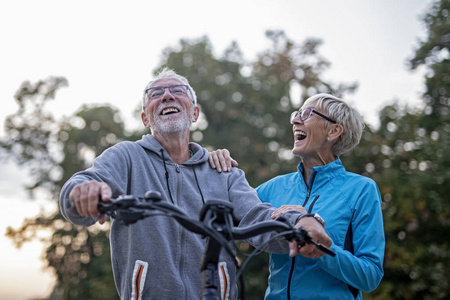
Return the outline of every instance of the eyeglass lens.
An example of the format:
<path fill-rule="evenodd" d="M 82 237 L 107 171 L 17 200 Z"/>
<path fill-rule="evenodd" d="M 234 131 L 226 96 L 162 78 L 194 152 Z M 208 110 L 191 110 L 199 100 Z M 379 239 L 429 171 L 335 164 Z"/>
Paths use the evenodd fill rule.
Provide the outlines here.
<path fill-rule="evenodd" d="M 292 121 L 298 116 L 299 116 L 301 121 L 303 122 L 307 120 L 310 116 L 312 113 L 313 109 L 311 108 L 305 108 L 307 109 L 296 111 L 294 111 L 291 115 L 290 120 L 291 124 L 295 123 Z"/>
<path fill-rule="evenodd" d="M 165 87 L 157 87 L 148 89 L 147 94 L 150 99 L 159 99 L 164 93 L 166 88 L 168 88 L 171 94 L 175 95 L 176 96 L 182 96 L 187 94 L 187 86 L 183 85 L 171 85 L 173 86 Z"/>

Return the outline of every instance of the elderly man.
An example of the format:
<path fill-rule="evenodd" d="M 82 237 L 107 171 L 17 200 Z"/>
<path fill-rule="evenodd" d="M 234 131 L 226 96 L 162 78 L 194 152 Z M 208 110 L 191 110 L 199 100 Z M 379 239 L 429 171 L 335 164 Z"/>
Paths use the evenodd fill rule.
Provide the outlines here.
<path fill-rule="evenodd" d="M 196 104 L 196 94 L 185 78 L 166 68 L 145 89 L 141 118 L 146 128 L 150 128 L 152 133 L 135 142 L 122 142 L 108 149 L 95 159 L 92 167 L 76 174 L 63 186 L 60 198 L 61 211 L 65 218 L 76 224 L 87 226 L 105 222 L 105 215 L 99 215 L 97 208 L 99 195 L 106 202 L 112 197 L 124 194 L 143 195 L 149 190 L 161 192 L 163 198 L 184 210 L 188 215 L 197 216 L 206 201 L 211 199 L 232 202 L 235 208 L 234 212 L 240 227 L 271 219 L 272 205 L 261 203 L 254 189 L 250 187 L 242 171 L 236 168 L 227 173 L 219 173 L 208 165 L 208 151 L 197 144 L 188 142 L 191 123 L 197 121 L 200 109 Z M 187 231 L 169 217 L 154 216 L 126 226 L 112 219 L 111 224 L 111 256 L 115 282 L 121 299 L 198 299 L 201 294 L 201 276 L 198 265 L 206 242 L 201 236 Z M 221 298 L 237 299 L 234 259 L 223 252 L 220 257 Z M 315 240 L 327 246 L 331 246 L 331 241 L 321 224 L 313 218 L 301 218 L 302 212 L 291 212 L 289 219 L 307 229 Z M 271 245 L 270 250 L 282 253 L 290 252 L 293 257 L 298 253 L 298 245 L 294 242 L 289 245 L 285 240 Z M 267 235 L 248 241 L 257 246 L 268 240 Z M 309 245 L 309 257 L 318 257 L 324 254 Z"/>

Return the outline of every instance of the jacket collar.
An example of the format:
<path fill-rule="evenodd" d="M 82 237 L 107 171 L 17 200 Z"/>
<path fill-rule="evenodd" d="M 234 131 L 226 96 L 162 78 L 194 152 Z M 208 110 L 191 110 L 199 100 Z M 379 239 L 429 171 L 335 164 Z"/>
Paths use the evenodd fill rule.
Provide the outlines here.
<path fill-rule="evenodd" d="M 326 165 L 322 166 L 318 166 L 314 167 L 311 174 L 310 181 L 313 180 L 317 183 L 318 181 L 320 182 L 327 181 L 331 179 L 341 172 L 345 172 L 345 168 L 342 164 L 341 160 L 338 157 L 337 159 L 330 163 Z M 300 162 L 300 163 L 297 168 L 299 177 L 303 179 L 303 175 L 304 167 L 303 162 Z"/>

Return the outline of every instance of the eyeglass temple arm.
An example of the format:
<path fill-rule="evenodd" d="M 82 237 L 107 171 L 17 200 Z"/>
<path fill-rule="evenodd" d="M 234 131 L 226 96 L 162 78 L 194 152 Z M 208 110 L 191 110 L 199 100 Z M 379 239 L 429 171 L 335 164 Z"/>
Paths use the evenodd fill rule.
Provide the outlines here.
<path fill-rule="evenodd" d="M 334 120 L 333 120 L 319 112 L 313 109 L 313 112 L 329 121 L 332 123 L 338 123 Z"/>

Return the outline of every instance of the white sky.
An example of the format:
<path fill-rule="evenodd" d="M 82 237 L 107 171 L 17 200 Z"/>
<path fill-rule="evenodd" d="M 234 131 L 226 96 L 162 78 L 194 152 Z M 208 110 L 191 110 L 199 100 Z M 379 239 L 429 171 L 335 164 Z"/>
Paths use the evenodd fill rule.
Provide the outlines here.
<path fill-rule="evenodd" d="M 429 6 L 432 0 L 348 0 L 342 1 L 246 0 L 211 1 L 201 0 L 145 1 L 81 0 L 77 1 L 45 0 L 13 0 L 0 2 L 0 98 L 2 106 L 0 113 L 0 136 L 4 136 L 3 123 L 6 116 L 15 112 L 17 107 L 13 95 L 24 80 L 36 81 L 51 76 L 65 76 L 69 82 L 69 87 L 62 89 L 50 106 L 56 118 L 72 115 L 82 104 L 97 103 L 110 103 L 119 109 L 132 128 L 138 126 L 131 114 L 140 99 L 143 87 L 151 79 L 151 73 L 158 63 L 163 49 L 169 46 L 176 46 L 181 38 L 198 38 L 205 35 L 209 37 L 217 55 L 221 55 L 226 47 L 233 41 L 237 41 L 247 60 L 252 60 L 270 45 L 264 34 L 267 29 L 284 30 L 289 38 L 299 43 L 309 37 L 322 38 L 321 54 L 332 63 L 330 70 L 323 74 L 325 78 L 334 82 L 359 82 L 358 92 L 348 100 L 356 105 L 368 122 L 376 126 L 378 110 L 395 99 L 413 106 L 420 105 L 420 94 L 423 88 L 423 71 L 409 72 L 404 63 L 411 55 L 425 33 L 419 17 Z M 13 165 L 0 162 L 2 170 L 0 178 L 0 200 L 8 208 L 0 211 L 0 299 L 28 299 L 34 296 L 41 296 L 51 290 L 51 275 L 41 270 L 43 264 L 38 260 L 43 248 L 37 243 L 26 245 L 18 252 L 3 235 L 7 226 L 19 226 L 23 218 L 36 215 L 41 207 L 51 211 L 55 206 L 47 201 L 29 202 L 20 187 L 27 175 Z"/>

